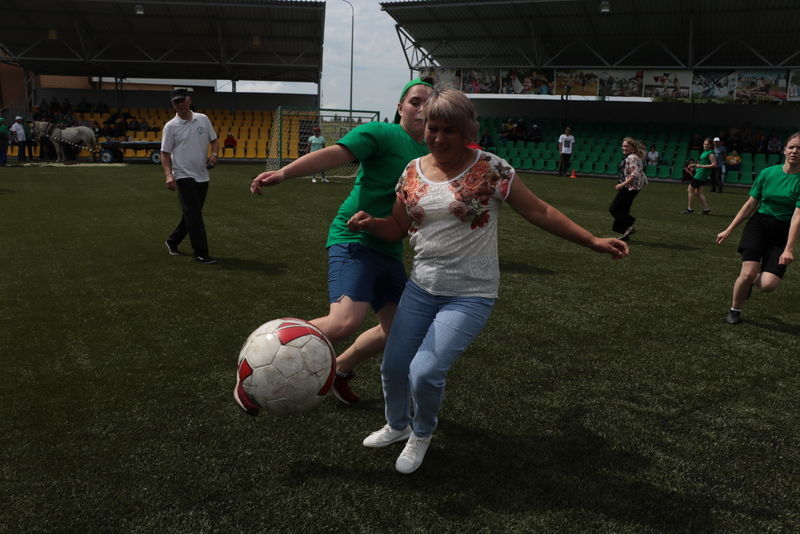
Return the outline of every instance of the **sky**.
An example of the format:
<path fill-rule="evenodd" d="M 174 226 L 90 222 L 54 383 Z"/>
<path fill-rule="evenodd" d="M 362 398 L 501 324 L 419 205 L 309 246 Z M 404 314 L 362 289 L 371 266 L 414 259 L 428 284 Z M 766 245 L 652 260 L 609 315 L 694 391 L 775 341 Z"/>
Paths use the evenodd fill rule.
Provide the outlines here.
<path fill-rule="evenodd" d="M 410 73 L 403 50 L 394 27 L 394 20 L 386 12 L 382 11 L 378 0 L 351 0 L 354 10 L 353 93 L 353 109 L 379 111 L 382 119 L 386 117 L 393 119 L 400 90 L 410 78 Z M 326 9 L 321 91 L 322 108 L 349 109 L 350 89 L 350 46 L 351 10 L 349 5 L 341 0 L 326 0 Z M 278 92 L 294 92 L 315 93 L 315 84 L 295 84 L 276 82 L 251 82 L 241 81 L 237 83 L 237 92 L 258 91 L 262 89 Z M 229 90 L 230 82 L 221 80 L 217 85 L 220 90 Z"/>

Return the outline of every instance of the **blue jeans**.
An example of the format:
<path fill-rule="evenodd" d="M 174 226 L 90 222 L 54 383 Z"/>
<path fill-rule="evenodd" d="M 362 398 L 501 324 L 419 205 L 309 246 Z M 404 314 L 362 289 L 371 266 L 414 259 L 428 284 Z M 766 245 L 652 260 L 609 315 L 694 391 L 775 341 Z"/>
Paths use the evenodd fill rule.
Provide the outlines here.
<path fill-rule="evenodd" d="M 438 415 L 443 399 L 447 373 L 461 354 L 465 351 L 487 322 L 495 301 L 491 298 L 471 297 L 449 297 L 432 295 L 409 280 L 402 296 L 388 338 L 381 367 L 386 419 L 390 427 L 397 430 L 404 428 L 411 424 L 416 435 L 420 437 L 430 436 L 438 424 Z M 411 400 L 414 406 L 413 419 L 411 413 Z"/>

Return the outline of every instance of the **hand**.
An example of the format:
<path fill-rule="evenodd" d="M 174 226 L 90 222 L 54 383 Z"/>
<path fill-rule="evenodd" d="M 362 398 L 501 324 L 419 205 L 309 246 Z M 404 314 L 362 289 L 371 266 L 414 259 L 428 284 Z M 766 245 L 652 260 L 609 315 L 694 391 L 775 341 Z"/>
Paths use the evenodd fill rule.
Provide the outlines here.
<path fill-rule="evenodd" d="M 218 157 L 217 155 L 212 153 L 208 160 L 206 165 L 208 169 L 215 167 L 217 163 Z"/>
<path fill-rule="evenodd" d="M 727 229 L 718 234 L 716 238 L 716 244 L 719 245 L 723 243 L 729 236 L 731 232 Z"/>
<path fill-rule="evenodd" d="M 271 186 L 276 185 L 285 180 L 285 177 L 281 171 L 266 171 L 258 175 L 252 180 L 250 188 L 250 193 L 261 195 L 262 186 Z"/>
<path fill-rule="evenodd" d="M 782 265 L 786 265 L 788 266 L 793 260 L 793 255 L 792 251 L 788 250 L 790 251 L 785 250 L 781 255 L 779 259 L 779 264 Z"/>
<path fill-rule="evenodd" d="M 175 191 L 176 189 L 176 183 L 173 175 L 169 175 L 166 179 L 165 185 L 168 190 Z"/>
<path fill-rule="evenodd" d="M 623 189 L 624 187 L 625 186 L 621 183 L 619 183 L 615 185 L 615 190 L 619 191 Z"/>
<path fill-rule="evenodd" d="M 591 249 L 597 252 L 610 254 L 613 259 L 621 259 L 629 255 L 630 251 L 627 243 L 615 238 L 594 238 L 594 240 L 590 246 Z"/>
<path fill-rule="evenodd" d="M 374 224 L 374 218 L 364 211 L 359 211 L 350 218 L 347 223 L 348 228 L 352 231 L 367 231 L 371 229 Z"/>
<path fill-rule="evenodd" d="M 694 164 L 689 164 L 688 167 L 690 171 L 694 171 L 697 167 L 699 165 L 692 163 Z"/>

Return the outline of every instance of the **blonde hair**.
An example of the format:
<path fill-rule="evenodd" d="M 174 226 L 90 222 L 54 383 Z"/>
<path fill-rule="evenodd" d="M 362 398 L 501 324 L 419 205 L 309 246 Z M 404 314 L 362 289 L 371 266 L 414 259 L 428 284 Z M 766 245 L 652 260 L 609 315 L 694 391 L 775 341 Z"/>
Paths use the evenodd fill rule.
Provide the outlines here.
<path fill-rule="evenodd" d="M 422 113 L 426 121 L 428 120 L 441 121 L 453 127 L 463 136 L 470 141 L 476 141 L 478 137 L 479 125 L 477 119 L 477 111 L 472 101 L 459 90 L 451 89 L 446 89 L 433 95 L 424 106 Z"/>
<path fill-rule="evenodd" d="M 634 152 L 640 159 L 644 160 L 646 156 L 647 148 L 646 144 L 639 140 L 635 139 L 631 137 L 625 137 L 622 143 L 628 145 L 634 148 L 635 152 Z"/>

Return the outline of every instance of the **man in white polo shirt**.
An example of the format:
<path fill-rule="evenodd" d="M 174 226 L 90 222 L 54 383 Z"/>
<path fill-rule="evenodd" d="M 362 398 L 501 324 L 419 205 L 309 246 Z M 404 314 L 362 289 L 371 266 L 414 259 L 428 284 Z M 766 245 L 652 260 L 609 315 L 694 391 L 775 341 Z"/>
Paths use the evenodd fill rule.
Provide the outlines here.
<path fill-rule="evenodd" d="M 209 186 L 209 176 L 208 169 L 216 165 L 219 147 L 219 140 L 207 116 L 201 113 L 193 112 L 191 108 L 192 101 L 187 89 L 177 89 L 171 92 L 172 107 L 176 112 L 176 116 L 166 123 L 162 131 L 161 152 L 161 161 L 166 177 L 166 187 L 173 191 L 177 190 L 182 210 L 182 218 L 175 229 L 165 242 L 166 247 L 171 255 L 181 255 L 178 246 L 188 233 L 194 252 L 195 259 L 201 263 L 212 264 L 217 262 L 209 254 L 206 232 L 202 214 L 202 210 Z M 207 158 L 208 144 L 211 144 L 211 157 Z"/>

